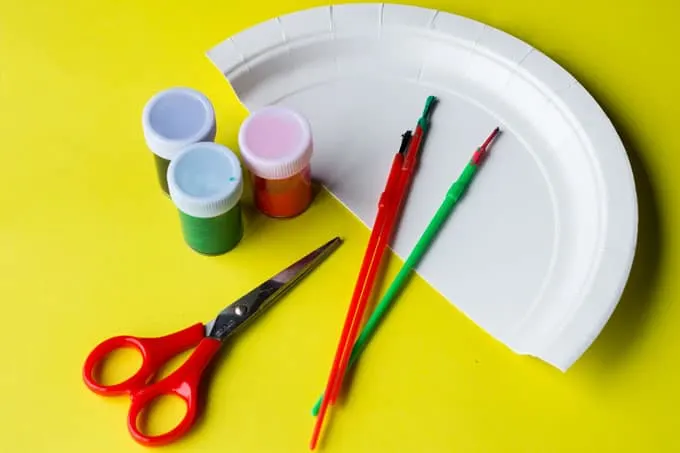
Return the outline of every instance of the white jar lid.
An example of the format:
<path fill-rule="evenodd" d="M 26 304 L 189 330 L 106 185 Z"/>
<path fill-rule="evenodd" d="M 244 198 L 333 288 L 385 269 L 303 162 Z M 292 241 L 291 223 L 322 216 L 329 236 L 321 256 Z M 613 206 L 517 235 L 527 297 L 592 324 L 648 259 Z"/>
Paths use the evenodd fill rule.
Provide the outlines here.
<path fill-rule="evenodd" d="M 190 216 L 201 218 L 209 218 L 218 216 L 230 210 L 240 201 L 243 191 L 243 181 L 241 165 L 235 153 L 223 145 L 211 142 L 200 142 L 186 147 L 171 161 L 168 170 L 167 177 L 170 196 L 177 208 Z"/>
<path fill-rule="evenodd" d="M 252 113 L 241 125 L 238 138 L 241 156 L 246 166 L 254 173 L 262 178 L 273 179 L 280 179 L 292 176 L 304 169 L 310 162 L 313 150 L 311 129 L 309 123 L 303 116 L 289 108 L 281 106 L 267 106 Z"/>
<path fill-rule="evenodd" d="M 145 105 L 142 116 L 142 122 L 144 134 L 147 145 L 153 153 L 167 160 L 172 160 L 182 148 L 190 144 L 205 141 L 213 141 L 216 134 L 216 123 L 214 109 L 211 103 L 205 95 L 191 88 L 178 87 L 168 89 L 155 94 Z"/>

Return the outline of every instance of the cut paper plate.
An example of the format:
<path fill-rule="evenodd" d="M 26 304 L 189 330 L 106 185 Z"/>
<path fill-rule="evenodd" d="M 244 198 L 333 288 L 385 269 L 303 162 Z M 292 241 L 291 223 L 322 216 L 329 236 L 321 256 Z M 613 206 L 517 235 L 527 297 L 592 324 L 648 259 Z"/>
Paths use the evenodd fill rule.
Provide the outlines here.
<path fill-rule="evenodd" d="M 368 227 L 376 215 L 377 201 L 403 132 L 414 127 L 429 94 L 440 98 L 392 249 L 404 259 L 474 150 L 497 125 L 502 131 L 481 171 L 417 269 L 418 274 L 486 332 L 518 354 L 534 355 L 564 372 L 584 353 L 605 325 L 620 298 L 632 265 L 637 237 L 637 201 L 631 168 L 623 144 L 605 113 L 577 80 L 544 54 L 508 34 L 468 18 L 429 9 L 393 4 L 372 3 L 326 6 L 300 11 L 263 22 L 227 39 L 207 52 L 210 60 L 223 73 L 241 102 L 250 110 L 275 103 L 292 107 L 310 118 L 315 144 L 312 174 Z"/>

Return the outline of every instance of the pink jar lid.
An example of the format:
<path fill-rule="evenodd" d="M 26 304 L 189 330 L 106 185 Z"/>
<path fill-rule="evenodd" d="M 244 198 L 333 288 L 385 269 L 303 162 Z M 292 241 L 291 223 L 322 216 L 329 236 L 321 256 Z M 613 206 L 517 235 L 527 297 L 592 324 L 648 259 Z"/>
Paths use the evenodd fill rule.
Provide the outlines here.
<path fill-rule="evenodd" d="M 293 176 L 301 171 L 309 164 L 313 152 L 311 129 L 309 123 L 303 116 L 289 108 L 281 106 L 268 106 L 253 112 L 241 125 L 238 138 L 241 156 L 246 166 L 257 176 L 267 179 L 281 179 Z"/>

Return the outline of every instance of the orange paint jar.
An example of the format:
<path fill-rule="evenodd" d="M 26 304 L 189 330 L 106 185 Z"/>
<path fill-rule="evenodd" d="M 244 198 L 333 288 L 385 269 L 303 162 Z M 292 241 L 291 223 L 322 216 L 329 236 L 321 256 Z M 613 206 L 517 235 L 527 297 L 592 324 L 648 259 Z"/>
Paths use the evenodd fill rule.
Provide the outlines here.
<path fill-rule="evenodd" d="M 280 106 L 268 106 L 253 112 L 242 124 L 239 133 L 239 145 L 242 158 L 252 177 L 253 197 L 257 209 L 268 216 L 282 218 L 298 216 L 308 208 L 312 200 L 312 187 L 310 161 L 313 151 L 311 129 L 307 120 L 298 113 L 288 108 Z"/>

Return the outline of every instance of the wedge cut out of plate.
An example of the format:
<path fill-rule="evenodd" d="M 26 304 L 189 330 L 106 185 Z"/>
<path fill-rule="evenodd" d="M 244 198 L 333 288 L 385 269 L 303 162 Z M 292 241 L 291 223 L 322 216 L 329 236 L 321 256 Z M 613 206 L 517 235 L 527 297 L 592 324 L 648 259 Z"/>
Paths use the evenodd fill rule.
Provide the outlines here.
<path fill-rule="evenodd" d="M 313 175 L 370 228 L 376 215 L 377 201 L 403 132 L 414 127 L 428 94 L 440 98 L 394 243 L 394 252 L 405 259 L 452 183 L 467 163 L 473 151 L 497 125 L 502 131 L 474 182 L 417 268 L 419 275 L 485 331 L 517 353 L 535 356 L 565 372 L 593 342 L 615 309 L 629 275 L 637 238 L 637 201 L 631 168 L 623 144 L 605 113 L 577 80 L 544 54 L 512 36 L 474 20 L 444 12 L 396 4 L 371 3 L 325 6 L 301 11 L 268 20 L 226 39 L 207 52 L 210 60 L 223 73 L 241 102 L 250 110 L 272 104 L 287 105 L 310 119 L 314 138 Z"/>

